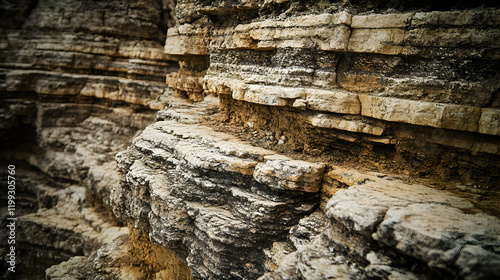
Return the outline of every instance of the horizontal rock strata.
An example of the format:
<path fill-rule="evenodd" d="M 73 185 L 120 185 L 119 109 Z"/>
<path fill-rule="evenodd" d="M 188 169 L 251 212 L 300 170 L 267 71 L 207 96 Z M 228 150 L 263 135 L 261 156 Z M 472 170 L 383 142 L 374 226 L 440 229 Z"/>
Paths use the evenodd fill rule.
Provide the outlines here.
<path fill-rule="evenodd" d="M 227 1 L 172 0 L 132 1 L 20 0 L 0 3 L 0 162 L 18 166 L 18 264 L 26 273 L 20 276 L 3 273 L 2 277 L 61 279 L 494 279 L 500 276 L 500 224 L 498 208 L 500 153 L 500 55 L 500 10 L 487 1 L 347 1 L 249 0 Z"/>
<path fill-rule="evenodd" d="M 110 214 L 109 201 L 110 192 L 119 182 L 114 156 L 128 146 L 136 133 L 154 120 L 154 110 L 160 109 L 168 103 L 166 99 L 174 93 L 165 82 L 165 75 L 179 68 L 177 59 L 165 54 L 163 48 L 167 26 L 175 24 L 170 14 L 173 8 L 171 1 L 40 1 L 25 0 L 1 2 L 0 7 L 2 22 L 0 26 L 0 120 L 2 131 L 0 135 L 2 163 L 17 165 L 17 178 L 28 176 L 31 180 L 19 179 L 16 191 L 17 242 L 18 274 L 9 274 L 6 269 L 2 270 L 2 279 L 43 279 L 47 268 L 76 256 L 65 265 L 47 272 L 48 279 L 74 278 L 89 279 L 99 277 L 107 279 L 129 277 L 145 278 L 149 272 L 168 274 L 163 263 L 146 273 L 139 268 L 152 263 L 144 260 L 145 254 L 130 255 L 128 248 L 138 242 L 130 241 L 128 229 L 119 224 Z M 33 172 L 26 162 L 37 170 Z"/>
<path fill-rule="evenodd" d="M 400 171 L 418 176 L 428 176 L 430 170 L 440 169 L 437 159 L 428 161 L 429 170 L 421 164 L 422 158 L 452 158 L 460 155 L 452 169 L 462 183 L 496 186 L 499 179 L 497 175 L 476 176 L 483 172 L 471 167 L 471 162 L 480 162 L 481 170 L 498 168 L 499 145 L 498 100 L 498 46 L 498 9 L 482 8 L 454 11 L 414 11 L 357 13 L 358 6 L 350 10 L 331 6 L 332 11 L 327 13 L 314 10 L 311 2 L 311 13 L 266 14 L 266 5 L 261 6 L 259 16 L 247 11 L 246 18 L 237 7 L 231 11 L 240 18 L 231 20 L 223 16 L 230 12 L 221 6 L 212 7 L 208 13 L 201 5 L 188 6 L 191 11 L 199 16 L 182 18 L 176 27 L 169 29 L 165 50 L 167 54 L 190 58 L 183 71 L 169 75 L 168 83 L 181 92 L 197 92 L 191 99 L 198 100 L 210 93 L 219 95 L 229 120 L 242 123 L 254 123 L 255 129 L 266 129 L 278 134 L 282 131 L 295 131 L 287 136 L 293 142 L 293 148 L 308 153 L 323 152 L 333 145 L 344 146 L 362 142 L 362 147 L 381 147 L 362 152 L 379 159 L 390 171 L 392 162 L 396 162 Z M 194 61 L 204 62 L 208 55 L 209 59 L 207 67 L 197 71 Z M 222 25 L 213 14 L 217 9 L 226 22 Z M 282 118 L 284 113 L 298 124 L 292 125 Z M 283 5 L 290 7 L 302 5 L 286 1 Z M 249 111 L 265 114 L 258 118 Z"/>
<path fill-rule="evenodd" d="M 286 238 L 287 231 L 303 216 L 312 212 L 317 206 L 319 188 L 325 165 L 302 161 L 279 155 L 272 151 L 258 148 L 237 140 L 232 136 L 195 124 L 185 123 L 172 119 L 179 113 L 166 111 L 159 114 L 160 120 L 145 129 L 130 148 L 116 157 L 123 180 L 120 188 L 115 188 L 111 196 L 115 215 L 131 222 L 138 228 L 147 232 L 152 240 L 170 248 L 176 248 L 177 253 L 185 258 L 192 271 L 194 278 L 213 279 L 256 279 L 263 270 L 264 260 L 264 249 L 271 245 L 272 241 Z"/>
<path fill-rule="evenodd" d="M 490 83 L 491 79 L 483 79 L 489 75 L 497 75 L 498 69 L 485 59 L 497 59 L 495 41 L 499 35 L 494 23 L 499 17 L 497 10 L 478 11 L 461 12 L 432 12 L 428 13 L 355 16 L 345 13 L 304 16 L 285 20 L 266 20 L 248 24 L 237 25 L 231 38 L 226 37 L 221 44 L 216 34 L 212 40 L 212 60 L 205 79 L 207 90 L 221 94 L 231 94 L 234 99 L 274 106 L 288 106 L 337 113 L 359 114 L 377 119 L 450 129 L 484 133 L 485 128 L 480 128 L 480 120 L 490 114 L 481 111 L 484 106 L 489 110 L 496 110 L 488 105 L 492 97 L 492 92 L 499 86 Z M 463 30 L 474 25 L 475 38 L 469 33 L 454 36 L 456 30 Z M 472 69 L 486 62 L 480 71 L 485 75 L 478 76 L 474 71 L 463 71 L 464 67 Z M 445 55 L 450 58 L 444 61 L 431 51 L 438 47 L 443 48 L 441 56 Z M 468 53 L 473 53 L 469 45 L 482 50 L 478 57 L 469 57 Z M 342 27 L 342 37 L 320 31 L 332 31 Z M 259 60 L 251 59 L 253 67 L 238 60 L 258 56 Z M 442 40 L 435 46 L 431 38 L 450 38 L 449 44 Z M 338 99 L 347 106 L 328 106 L 328 101 L 339 105 Z M 298 65 L 280 64 L 280 60 Z M 249 39 L 242 39 L 240 34 L 245 34 Z M 251 43 L 238 45 L 240 41 Z M 342 41 L 334 43 L 330 39 Z M 470 20 L 458 20 L 463 17 Z M 316 107 L 321 103 L 325 107 Z"/>
<path fill-rule="evenodd" d="M 351 176 L 336 176 L 340 183 L 353 186 L 345 189 L 338 190 L 325 207 L 325 213 L 331 222 L 312 241 L 296 243 L 297 250 L 280 260 L 281 265 L 273 272 L 266 274 L 258 279 L 324 279 L 330 277 L 336 277 L 342 279 L 365 279 L 369 278 L 398 279 L 447 278 L 474 279 L 493 278 L 500 274 L 498 267 L 500 257 L 498 249 L 500 226 L 500 220 L 496 217 L 478 212 L 470 202 L 444 192 L 420 185 L 410 185 L 393 178 L 383 178 L 350 170 Z M 291 231 L 291 241 L 298 231 Z M 341 174 L 349 174 L 349 170 L 344 170 Z"/>
<path fill-rule="evenodd" d="M 330 277 L 345 279 L 446 277 L 472 279 L 482 271 L 489 277 L 497 274 L 494 263 L 483 260 L 499 256 L 495 248 L 498 220 L 473 208 L 472 201 L 490 213 L 498 212 L 477 199 L 480 192 L 496 201 L 499 178 L 495 171 L 499 168 L 498 78 L 499 11 L 495 8 L 463 8 L 477 5 L 446 4 L 438 9 L 425 1 L 418 10 L 410 3 L 388 4 L 375 1 L 334 3 L 287 1 L 203 3 L 196 1 L 183 1 L 178 4 L 178 25 L 168 30 L 165 52 L 185 60 L 182 71 L 168 76 L 168 83 L 180 92 L 203 88 L 202 93 L 186 94 L 195 101 L 211 93 L 220 96 L 222 119 L 240 126 L 239 135 L 258 146 L 325 162 L 326 166 L 319 189 L 320 205 L 327 217 L 306 217 L 290 231 L 289 240 L 275 240 L 263 250 L 267 258 L 265 269 L 274 270 L 261 279 L 324 279 Z M 194 157 L 192 161 L 212 169 L 239 170 L 261 183 L 282 187 L 289 185 L 286 175 L 274 172 L 273 179 L 261 179 L 261 172 L 285 168 L 264 155 L 265 162 L 243 163 L 213 155 L 217 164 Z M 400 181 L 386 172 L 430 178 L 443 188 L 468 192 L 470 201 L 421 185 Z M 443 220 L 457 221 L 462 219 L 481 228 L 482 237 L 473 241 L 465 223 L 457 231 L 446 223 L 418 217 L 437 214 L 441 211 L 448 211 Z M 417 248 L 428 233 L 436 238 L 429 246 Z M 380 172 L 369 175 L 356 171 L 355 164 Z M 307 222 L 324 229 L 313 230 L 303 227 Z M 465 265 L 466 260 L 477 260 L 477 264 Z M 187 263 L 196 271 L 200 266 L 191 262 Z M 433 247 L 443 248 L 443 258 Z M 195 150 L 202 156 L 208 149 Z M 158 149 L 150 156 L 163 153 Z M 297 251 L 284 258 L 295 247 Z"/>

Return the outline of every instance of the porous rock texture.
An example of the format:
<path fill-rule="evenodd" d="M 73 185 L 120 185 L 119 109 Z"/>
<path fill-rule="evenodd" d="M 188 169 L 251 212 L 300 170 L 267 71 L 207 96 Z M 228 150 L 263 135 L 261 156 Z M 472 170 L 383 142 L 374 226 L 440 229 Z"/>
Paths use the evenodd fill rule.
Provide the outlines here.
<path fill-rule="evenodd" d="M 1 275 L 9 279 L 278 279 L 494 279 L 500 277 L 500 176 L 500 55 L 500 9 L 487 1 L 325 1 L 265 0 L 209 1 L 192 0 L 164 1 L 23 0 L 1 3 L 0 77 L 2 164 L 17 164 L 17 236 L 20 273 Z"/>

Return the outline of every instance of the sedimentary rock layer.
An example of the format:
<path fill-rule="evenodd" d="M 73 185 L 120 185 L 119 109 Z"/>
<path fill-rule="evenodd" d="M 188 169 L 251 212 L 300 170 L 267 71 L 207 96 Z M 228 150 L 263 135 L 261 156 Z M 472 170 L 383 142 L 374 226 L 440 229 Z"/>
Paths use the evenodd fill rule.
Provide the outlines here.
<path fill-rule="evenodd" d="M 200 1 L 181 1 L 178 5 L 178 25 L 168 30 L 165 53 L 191 59 L 179 73 L 169 75 L 169 84 L 181 91 L 204 88 L 192 100 L 199 100 L 210 93 L 220 96 L 222 118 L 253 134 L 245 137 L 259 146 L 322 160 L 327 164 L 320 188 L 320 206 L 327 214 L 330 223 L 318 237 L 286 258 L 275 272 L 265 275 L 263 279 L 301 279 L 395 277 L 419 278 L 425 275 L 470 278 L 482 270 L 488 275 L 496 275 L 495 262 L 479 261 L 491 257 L 495 260 L 498 256 L 495 248 L 498 220 L 485 214 L 470 214 L 473 208 L 469 201 L 416 184 L 408 184 L 379 173 L 370 178 L 357 174 L 362 180 L 345 177 L 357 169 L 340 167 L 335 164 L 363 166 L 373 170 L 430 178 L 444 188 L 454 189 L 453 184 L 473 197 L 477 190 L 495 200 L 498 193 L 499 143 L 498 49 L 500 13 L 497 8 L 477 7 L 482 4 L 447 3 L 440 6 L 425 2 L 417 9 L 409 3 L 391 4 L 380 1 L 352 1 L 340 3 L 285 1 L 204 3 Z M 455 235 L 453 229 L 432 219 L 412 219 L 409 212 L 419 217 L 446 210 L 449 220 L 465 220 L 483 229 L 485 243 L 461 240 L 468 226 L 460 226 L 464 232 Z M 279 240 L 264 250 L 268 259 L 265 269 L 276 270 L 284 253 L 302 242 Z M 435 227 L 435 236 L 446 236 L 418 252 L 412 242 L 421 243 L 405 236 L 418 234 L 418 227 L 429 229 Z M 448 258 L 435 257 L 432 247 L 439 243 L 450 249 Z M 258 180 L 261 168 L 258 162 L 255 168 L 245 165 L 244 170 Z M 293 234 L 304 229 L 297 225 L 291 232 L 290 240 L 298 240 Z M 209 56 L 208 67 L 195 71 L 196 65 L 202 65 Z M 465 259 L 478 260 L 478 265 L 465 265 Z M 239 164 L 226 160 L 226 166 L 241 168 Z M 207 168 L 222 168 L 206 163 Z M 200 266 L 190 263 L 194 271 Z M 486 211 L 496 213 L 491 206 Z M 329 222 L 317 222 L 323 226 Z"/>
<path fill-rule="evenodd" d="M 45 269 L 75 256 L 80 256 L 70 261 L 72 265 L 79 263 L 80 270 L 67 265 L 48 271 L 48 280 L 62 277 L 89 278 L 96 277 L 114 278 L 124 276 L 142 278 L 145 274 L 161 271 L 166 267 L 162 264 L 147 272 L 140 271 L 141 266 L 150 264 L 143 254 L 130 255 L 129 245 L 128 230 L 110 216 L 109 194 L 119 181 L 114 156 L 128 146 L 136 133 L 154 120 L 153 110 L 158 110 L 169 102 L 164 99 L 173 94 L 165 82 L 165 75 L 178 69 L 178 61 L 162 52 L 167 27 L 174 24 L 170 14 L 174 7 L 171 1 L 27 1 L 5 1 L 0 4 L 1 23 L 0 48 L 0 120 L 2 131 L 0 137 L 2 162 L 16 166 L 19 178 L 26 176 L 33 179 L 18 181 L 17 194 L 17 256 L 18 274 L 9 274 L 5 268 L 1 275 L 7 279 L 41 279 L 45 277 Z M 102 269 L 91 270 L 99 265 Z M 2 201 L 7 198 L 3 192 Z"/>
<path fill-rule="evenodd" d="M 266 274 L 258 279 L 324 279 L 330 277 L 349 279 L 381 278 L 386 279 L 414 279 L 448 277 L 457 277 L 463 279 L 495 278 L 500 272 L 497 267 L 500 260 L 498 250 L 499 218 L 476 211 L 470 202 L 438 190 L 419 185 L 409 185 L 393 178 L 388 178 L 340 169 L 335 176 L 343 184 L 355 184 L 346 189 L 339 190 L 326 205 L 325 212 L 331 223 L 310 243 L 300 244 L 295 251 L 281 260 L 281 266 L 273 272 Z"/>
<path fill-rule="evenodd" d="M 148 232 L 151 239 L 159 244 L 176 249 L 178 254 L 186 258 L 187 264 L 191 267 L 194 278 L 207 279 L 256 279 L 264 268 L 264 248 L 269 247 L 272 240 L 282 240 L 286 238 L 287 231 L 303 216 L 312 212 L 318 204 L 318 192 L 325 165 L 306 162 L 279 155 L 272 151 L 254 147 L 238 140 L 231 136 L 194 123 L 184 123 L 179 120 L 178 112 L 165 111 L 159 114 L 160 119 L 154 124 L 145 129 L 130 148 L 116 157 L 123 180 L 120 188 L 114 188 L 112 195 L 112 204 L 115 215 L 133 223 L 135 227 Z"/>
<path fill-rule="evenodd" d="M 307 152 L 328 150 L 333 144 L 329 139 L 337 139 L 337 146 L 363 142 L 362 146 L 376 146 L 385 151 L 380 154 L 377 148 L 365 152 L 376 158 L 389 156 L 382 165 L 389 166 L 396 161 L 403 171 L 420 176 L 430 173 L 420 163 L 420 157 L 465 157 L 469 159 L 457 159 L 458 165 L 450 167 L 462 183 L 498 186 L 498 176 L 491 173 L 480 179 L 473 175 L 498 168 L 499 138 L 498 62 L 499 10 L 494 8 L 482 8 L 451 10 L 451 6 L 435 11 L 427 7 L 417 11 L 400 7 L 394 10 L 384 10 L 382 6 L 369 12 L 359 3 L 341 6 L 337 3 L 329 5 L 312 2 L 307 5 L 293 1 L 271 2 L 255 6 L 242 2 L 228 10 L 225 4 L 215 5 L 202 4 L 195 1 L 183 1 L 180 6 L 189 10 L 179 14 L 179 24 L 168 31 L 165 47 L 165 53 L 190 59 L 177 74 L 170 74 L 168 80 L 170 85 L 182 92 L 197 92 L 189 95 L 195 101 L 210 93 L 221 96 L 222 106 L 229 120 L 244 123 L 253 123 L 256 127 L 276 132 L 290 130 L 299 133 L 287 136 L 294 144 L 294 149 Z M 258 117 L 248 111 L 259 112 L 284 111 L 288 118 L 293 118 L 297 125 L 291 125 L 278 114 L 271 113 Z M 482 170 L 461 171 L 475 166 L 470 162 L 478 162 Z M 440 169 L 438 160 L 429 160 L 432 169 Z M 196 65 L 204 65 L 207 55 L 210 59 L 206 67 L 195 71 Z"/>
<path fill-rule="evenodd" d="M 498 202 L 500 138 L 499 51 L 500 11 L 486 1 L 466 2 L 405 1 L 198 1 L 84 1 L 26 0 L 1 3 L 0 68 L 0 135 L 2 159 L 18 164 L 21 176 L 18 238 L 20 267 L 32 269 L 27 277 L 105 279 L 139 278 L 144 279 L 351 279 L 494 278 L 500 275 Z M 26 162 L 36 169 L 24 172 Z"/>
<path fill-rule="evenodd" d="M 233 99 L 274 106 L 287 106 L 336 113 L 358 114 L 377 119 L 450 129 L 487 133 L 480 120 L 488 117 L 496 108 L 490 108 L 494 92 L 499 86 L 492 78 L 498 75 L 496 48 L 499 32 L 497 28 L 499 15 L 497 10 L 457 12 L 440 12 L 359 16 L 355 16 L 345 13 L 313 15 L 281 20 L 267 20 L 246 24 L 237 25 L 231 35 L 221 39 L 214 34 L 211 63 L 205 78 L 207 90 L 221 94 L 231 94 Z M 325 30 L 332 32 L 343 25 L 342 37 L 334 34 L 323 34 Z M 475 29 L 454 37 L 456 30 L 467 31 L 469 26 Z M 435 45 L 431 38 L 449 38 L 449 43 L 442 39 Z M 327 106 L 328 102 L 337 104 L 344 101 L 345 106 Z M 235 39 L 246 42 L 250 44 L 234 44 Z M 435 48 L 441 48 L 441 54 L 431 53 Z M 481 69 L 481 75 L 472 69 Z M 474 48 L 480 49 L 480 53 L 474 52 Z M 248 36 L 247 40 L 241 39 L 243 35 Z M 327 40 L 338 40 L 341 42 L 331 42 Z"/>

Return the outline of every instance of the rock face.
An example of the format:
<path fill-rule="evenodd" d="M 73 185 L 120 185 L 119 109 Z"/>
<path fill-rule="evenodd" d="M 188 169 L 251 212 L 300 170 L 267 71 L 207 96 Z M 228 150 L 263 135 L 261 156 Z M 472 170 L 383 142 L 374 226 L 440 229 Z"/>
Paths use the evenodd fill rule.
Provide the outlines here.
<path fill-rule="evenodd" d="M 177 70 L 177 62 L 170 59 L 163 53 L 163 43 L 169 19 L 164 17 L 168 3 L 138 1 L 104 3 L 97 1 L 22 1 L 16 4 L 5 4 L 2 8 L 2 13 L 14 13 L 17 19 L 2 27 L 0 58 L 2 102 L 2 121 L 7 124 L 3 139 L 34 137 L 18 133 L 18 126 L 35 133 L 40 150 L 37 154 L 36 163 L 43 171 L 54 177 L 76 180 L 82 180 L 90 166 L 110 161 L 118 151 L 123 150 L 136 131 L 143 128 L 153 120 L 151 109 L 160 109 L 166 103 L 163 99 L 171 93 L 164 82 L 166 72 Z"/>
<path fill-rule="evenodd" d="M 131 254 L 129 248 L 142 248 L 137 238 L 129 238 L 129 230 L 110 216 L 109 194 L 119 181 L 114 155 L 127 148 L 136 133 L 154 121 L 154 110 L 163 108 L 172 92 L 165 83 L 165 74 L 178 70 L 178 62 L 164 54 L 163 47 L 167 27 L 174 24 L 170 12 L 174 6 L 168 1 L 28 1 L 3 1 L 0 7 L 2 17 L 0 41 L 0 128 L 2 174 L 6 174 L 6 165 L 16 165 L 16 210 L 17 224 L 16 231 L 17 273 L 8 273 L 6 260 L 7 246 L 1 246 L 2 264 L 2 279 L 44 279 L 46 268 L 71 259 L 60 267 L 48 270 L 46 278 L 63 279 L 123 278 L 122 276 L 142 278 L 163 270 L 166 264 L 154 265 L 143 252 Z M 1 194 L 2 205 L 7 205 L 7 192 Z M 2 207 L 2 228 L 6 227 L 5 213 Z M 140 267 L 150 265 L 151 269 L 145 273 Z M 171 257 L 173 266 L 176 259 Z"/>
<path fill-rule="evenodd" d="M 0 163 L 16 165 L 17 183 L 16 198 L 18 273 L 9 273 L 4 260 L 3 279 L 283 279 L 494 279 L 500 277 L 500 225 L 498 205 L 500 198 L 500 67 L 500 9 L 486 1 L 330 1 L 200 1 L 196 0 L 130 1 L 23 0 L 0 3 L 0 129 Z M 2 227 L 6 227 L 6 214 L 2 213 Z M 7 249 L 1 246 L 0 254 L 5 258 Z M 1 201 L 9 200 L 4 192 Z"/>
<path fill-rule="evenodd" d="M 454 157 L 463 163 L 477 160 L 465 154 L 484 153 L 486 158 L 498 156 L 498 147 L 495 143 L 498 125 L 492 116 L 498 113 L 497 89 L 499 85 L 490 79 L 498 75 L 495 41 L 500 36 L 497 28 L 498 10 L 477 9 L 460 12 L 422 12 L 357 15 L 353 11 L 339 10 L 335 12 L 310 15 L 293 14 L 288 17 L 268 18 L 264 16 L 228 26 L 215 27 L 210 41 L 205 47 L 210 49 L 210 65 L 203 80 L 206 90 L 221 95 L 222 106 L 232 120 L 254 121 L 256 126 L 276 131 L 289 131 L 289 138 L 296 143 L 295 149 L 329 152 L 331 145 L 357 146 L 364 152 L 378 158 L 377 165 L 384 164 L 390 170 L 394 162 L 398 163 L 396 168 L 417 175 L 427 173 L 437 169 L 439 174 L 455 170 L 462 175 L 462 181 L 468 182 L 479 173 L 460 163 L 452 168 L 443 165 L 444 157 Z M 283 111 L 301 125 L 290 127 L 277 111 Z M 473 178 L 489 185 L 498 185 L 497 176 L 492 174 L 487 179 Z M 267 115 L 258 118 L 248 114 L 248 110 L 258 110 Z M 433 147 L 416 152 L 413 146 L 427 143 Z M 367 151 L 362 146 L 378 146 L 385 152 Z M 484 34 L 484 39 L 473 38 L 469 32 Z M 328 140 L 327 134 L 337 133 L 337 140 Z M 487 165 L 497 165 L 489 160 L 476 159 Z M 422 164 L 421 156 L 429 158 L 439 157 Z M 197 21 L 183 26 L 197 26 Z M 186 39 L 199 34 L 192 32 Z M 248 106 L 247 110 L 240 110 L 240 106 Z"/>
<path fill-rule="evenodd" d="M 330 277 L 337 277 L 343 279 L 362 279 L 371 278 L 396 279 L 433 279 L 441 277 L 457 277 L 463 279 L 493 279 L 499 275 L 498 265 L 499 259 L 498 250 L 500 226 L 500 220 L 496 217 L 476 212 L 469 201 L 420 185 L 408 185 L 400 181 L 381 179 L 365 176 L 365 182 L 337 192 L 325 207 L 326 216 L 331 220 L 331 225 L 326 227 L 312 242 L 299 246 L 297 251 L 285 257 L 276 271 L 266 274 L 258 279 L 324 279 Z"/>
<path fill-rule="evenodd" d="M 273 240 L 283 239 L 290 227 L 297 223 L 300 218 L 312 212 L 317 205 L 320 182 L 325 165 L 296 160 L 278 155 L 273 151 L 257 148 L 237 140 L 231 136 L 200 125 L 173 120 L 168 111 L 164 111 L 156 123 L 147 127 L 128 150 L 117 155 L 118 166 L 124 181 L 112 193 L 112 205 L 115 215 L 131 221 L 135 227 L 148 231 L 152 240 L 168 247 L 175 248 L 186 257 L 187 264 L 192 268 L 193 277 L 197 279 L 227 279 L 231 278 L 256 279 L 263 270 L 264 254 L 263 249 L 269 246 Z"/>

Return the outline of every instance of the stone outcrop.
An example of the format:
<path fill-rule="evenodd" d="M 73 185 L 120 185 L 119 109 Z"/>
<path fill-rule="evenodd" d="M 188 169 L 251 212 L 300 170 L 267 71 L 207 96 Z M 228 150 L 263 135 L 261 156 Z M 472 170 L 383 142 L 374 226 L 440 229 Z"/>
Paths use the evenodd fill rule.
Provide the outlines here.
<path fill-rule="evenodd" d="M 297 250 L 281 260 L 281 266 L 273 272 L 266 274 L 258 279 L 324 279 L 330 277 L 337 277 L 341 279 L 364 279 L 368 278 L 399 279 L 436 279 L 442 277 L 455 277 L 463 279 L 490 279 L 499 274 L 498 265 L 500 259 L 498 253 L 500 222 L 498 218 L 478 212 L 469 201 L 434 189 L 419 185 L 409 185 L 392 178 L 379 178 L 374 175 L 358 174 L 359 183 L 336 193 L 325 207 L 325 213 L 331 222 L 312 242 L 298 245 Z M 346 184 L 351 184 L 353 180 L 342 180 Z M 430 270 L 424 269 L 427 265 Z"/>
<path fill-rule="evenodd" d="M 170 0 L 132 1 L 23 0 L 0 3 L 0 92 L 0 162 L 17 165 L 17 219 L 18 264 L 23 273 L 1 275 L 6 279 L 355 279 L 492 279 L 500 277 L 499 169 L 500 165 L 500 113 L 499 76 L 500 10 L 487 1 L 340 1 L 250 0 L 228 1 Z"/>
<path fill-rule="evenodd" d="M 264 254 L 263 249 L 273 240 L 279 240 L 286 236 L 286 232 L 302 217 L 312 212 L 317 205 L 318 192 L 325 165 L 297 160 L 279 155 L 272 151 L 251 146 L 228 135 L 197 124 L 192 117 L 186 124 L 178 112 L 168 110 L 159 112 L 157 122 L 146 128 L 127 151 L 118 154 L 117 159 L 122 181 L 120 188 L 114 188 L 112 195 L 112 205 L 115 215 L 130 221 L 137 228 L 148 231 L 150 238 L 161 245 L 177 249 L 178 253 L 183 254 L 195 279 L 227 279 L 231 278 L 254 279 L 263 271 Z"/>
<path fill-rule="evenodd" d="M 205 94 L 212 93 L 221 95 L 222 107 L 232 120 L 255 123 L 256 127 L 277 131 L 292 130 L 289 139 L 296 142 L 294 148 L 309 152 L 319 150 L 324 153 L 333 145 L 351 146 L 353 142 L 365 154 L 371 154 L 390 170 L 394 170 L 392 163 L 397 162 L 397 169 L 421 176 L 439 169 L 439 176 L 449 176 L 444 169 L 461 174 L 461 181 L 469 184 L 498 185 L 498 177 L 492 173 L 481 179 L 480 172 L 472 167 L 472 162 L 482 161 L 481 166 L 499 167 L 494 162 L 498 154 L 498 88 L 497 45 L 499 36 L 498 23 L 499 13 L 497 9 L 481 8 L 458 11 L 411 10 L 400 7 L 389 12 L 373 11 L 369 13 L 355 3 L 342 7 L 333 4 L 319 9 L 315 2 L 306 8 L 293 1 L 282 1 L 289 11 L 270 1 L 259 7 L 245 2 L 231 8 L 237 20 L 226 15 L 230 13 L 225 5 L 206 6 L 195 1 L 179 5 L 190 10 L 179 14 L 179 25 L 168 30 L 165 51 L 169 54 L 197 59 L 201 64 L 209 54 L 210 60 L 206 73 L 183 70 L 169 76 L 169 84 L 181 91 L 199 91 L 203 86 Z M 441 163 L 445 157 L 455 157 L 457 162 L 462 162 L 451 169 Z M 290 128 L 282 117 L 282 110 L 300 126 Z M 336 134 L 336 141 L 328 141 L 318 131 Z M 421 154 L 434 159 L 428 162 L 430 168 L 421 164 Z M 385 152 L 367 151 L 365 146 L 379 146 Z M 431 147 L 417 153 L 414 147 L 423 143 Z M 250 110 L 260 110 L 261 117 L 246 113 Z M 266 13 L 270 6 L 283 14 Z M 194 69 L 196 64 L 191 62 L 184 67 Z M 196 93 L 193 99 L 198 100 L 204 95 Z M 321 140 L 307 139 L 316 134 Z"/>
<path fill-rule="evenodd" d="M 203 93 L 190 98 L 197 101 L 207 94 L 219 95 L 222 118 L 259 137 L 259 130 L 266 131 L 266 140 L 240 134 L 255 145 L 288 153 L 298 151 L 327 165 L 319 190 L 320 206 L 327 214 L 330 223 L 314 241 L 294 244 L 282 238 L 262 250 L 267 258 L 265 269 L 276 271 L 265 275 L 264 279 L 302 279 L 389 277 L 460 277 L 473 279 L 482 270 L 487 278 L 498 273 L 493 267 L 498 253 L 495 249 L 498 220 L 486 214 L 470 214 L 472 203 L 447 193 L 397 179 L 380 179 L 384 174 L 366 176 L 351 167 L 339 167 L 338 164 L 352 166 L 353 162 L 380 172 L 392 172 L 430 178 L 443 188 L 470 192 L 469 198 L 477 197 L 476 190 L 481 184 L 479 193 L 496 197 L 498 190 L 498 127 L 495 116 L 498 104 L 497 66 L 498 10 L 489 8 L 432 11 L 432 6 L 419 10 L 401 6 L 389 11 L 379 7 L 368 12 L 360 5 L 329 5 L 312 2 L 307 6 L 294 1 L 269 1 L 259 6 L 242 1 L 234 4 L 205 4 L 195 1 L 184 1 L 177 6 L 184 9 L 178 15 L 178 26 L 168 30 L 165 53 L 203 62 L 209 56 L 208 67 L 187 76 L 185 70 L 169 75 L 169 84 L 180 91 L 204 89 Z M 260 183 L 288 185 L 287 176 L 274 172 L 279 180 L 259 180 L 260 170 L 270 170 L 279 166 L 268 160 L 265 168 L 256 162 L 255 168 L 213 155 L 217 164 L 202 160 L 204 168 L 219 169 L 221 165 L 233 171 L 246 172 Z M 481 229 L 485 242 L 465 238 L 467 225 L 458 226 L 465 232 L 457 233 L 443 221 L 465 220 Z M 446 236 L 416 253 L 414 248 L 427 237 L 432 227 L 434 236 Z M 149 152 L 155 158 L 164 151 L 182 153 L 183 148 L 169 141 L 166 148 Z M 439 221 L 421 218 L 410 220 L 412 213 L 425 217 L 442 211 L 450 214 Z M 477 255 L 469 259 L 492 259 L 476 266 L 459 259 L 472 253 L 472 245 Z M 489 213 L 497 213 L 489 203 L 472 198 Z M 218 271 L 194 277 L 232 277 Z M 204 266 L 191 262 L 187 255 L 188 263 L 195 273 Z M 298 250 L 280 262 L 285 251 L 292 251 L 295 246 Z M 435 248 L 445 244 L 450 251 L 437 252 Z M 291 230 L 290 240 L 297 240 L 293 234 L 301 231 L 298 227 Z M 423 239 L 407 240 L 402 239 L 420 234 Z M 446 186 L 445 180 L 453 181 L 458 187 Z M 194 63 L 183 64 L 186 69 L 195 69 Z M 158 122 L 155 126 L 172 126 L 172 123 Z M 344 176 L 354 173 L 363 180 Z M 130 175 L 135 170 L 133 166 L 127 169 Z M 179 209 L 176 204 L 167 209 Z M 127 158 L 138 159 L 130 153 Z"/>
<path fill-rule="evenodd" d="M 129 238 L 129 230 L 110 216 L 109 194 L 119 181 L 114 155 L 127 148 L 136 133 L 154 121 L 154 110 L 162 109 L 173 92 L 165 82 L 165 74 L 179 69 L 177 60 L 165 54 L 163 48 L 167 28 L 175 23 L 170 14 L 175 4 L 170 1 L 5 1 L 0 4 L 2 19 L 0 41 L 0 109 L 2 166 L 16 165 L 17 177 L 16 216 L 18 220 L 16 231 L 18 273 L 8 274 L 6 261 L 2 265 L 2 279 L 43 279 L 46 269 L 69 259 L 68 263 L 47 272 L 48 279 L 72 278 L 120 278 L 124 275 L 143 279 L 146 274 L 162 271 L 166 267 L 164 263 L 146 271 L 142 267 L 148 267 L 151 263 L 143 252 L 139 254 L 128 248 L 138 248 L 138 238 Z M 2 261 L 6 258 L 6 247 L 2 246 Z M 7 200 L 6 193 L 1 193 L 2 202 Z M 80 271 L 69 265 L 79 263 Z M 2 219 L 3 229 L 6 221 Z"/>
<path fill-rule="evenodd" d="M 215 131 L 207 126 L 206 120 L 213 114 L 213 97 L 202 102 L 158 112 L 156 123 L 146 128 L 127 151 L 118 154 L 117 158 L 122 180 L 121 186 L 112 190 L 112 205 L 115 215 L 133 223 L 136 228 L 146 231 L 153 241 L 170 248 L 185 259 L 194 279 L 257 279 L 263 271 L 271 271 L 258 279 L 324 279 L 330 277 L 345 279 L 363 279 L 377 277 L 388 279 L 406 278 L 411 279 L 450 277 L 469 279 L 491 278 L 500 273 L 497 269 L 500 220 L 475 208 L 471 201 L 450 193 L 417 184 L 405 183 L 402 179 L 384 174 L 359 172 L 354 169 L 329 165 L 326 173 L 324 164 L 292 159 L 238 140 L 234 136 Z M 313 212 L 324 198 L 328 203 L 320 210 Z"/>
<path fill-rule="evenodd" d="M 2 26 L 0 61 L 2 103 L 11 104 L 2 108 L 2 120 L 13 127 L 23 126 L 37 133 L 39 145 L 45 153 L 36 165 L 44 169 L 51 168 L 52 160 L 45 157 L 61 157 L 65 153 L 90 163 L 78 167 L 60 167 L 86 170 L 93 165 L 109 161 L 130 139 L 138 129 L 142 129 L 153 120 L 151 109 L 160 109 L 168 102 L 164 100 L 171 92 L 165 83 L 165 73 L 178 70 L 177 62 L 163 53 L 163 47 L 166 27 L 172 22 L 168 19 L 169 1 L 139 2 L 135 1 L 105 3 L 97 1 L 22 1 L 16 4 L 2 5 L 2 13 L 18 13 L 10 23 Z M 85 136 L 96 144 L 76 147 Z M 17 138 L 16 128 L 5 133 L 5 138 Z M 78 172 L 66 172 L 72 179 L 83 179 Z M 100 157 L 96 162 L 89 158 Z M 76 160 L 72 165 L 82 165 Z M 116 125 L 125 127 L 116 130 Z M 89 153 L 85 149 L 96 149 Z M 104 159 L 107 152 L 111 156 Z"/>

